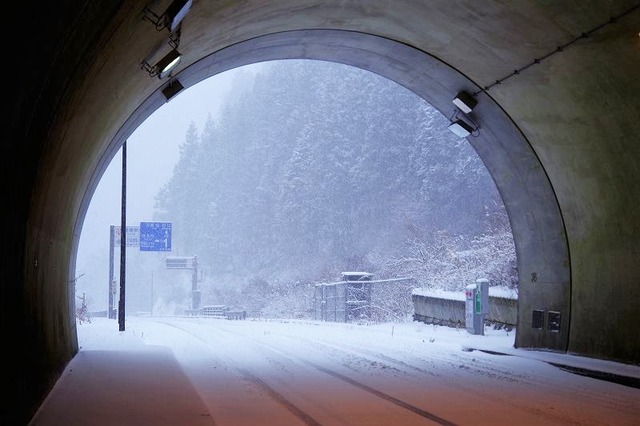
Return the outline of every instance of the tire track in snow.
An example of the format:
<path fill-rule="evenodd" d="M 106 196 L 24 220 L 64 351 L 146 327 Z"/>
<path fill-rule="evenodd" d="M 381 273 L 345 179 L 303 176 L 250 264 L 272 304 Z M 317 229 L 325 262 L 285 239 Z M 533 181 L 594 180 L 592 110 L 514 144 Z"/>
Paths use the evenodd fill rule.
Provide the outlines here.
<path fill-rule="evenodd" d="M 296 360 L 313 368 L 349 384 L 378 397 L 406 410 L 410 411 L 420 416 L 443 426 L 457 426 L 457 424 L 449 421 L 430 412 L 422 409 L 392 396 L 346 376 L 333 370 L 328 369 L 313 362 L 296 356 Z M 281 349 L 260 341 L 256 339 L 237 332 L 226 329 L 218 328 L 218 330 L 236 336 L 240 336 L 246 340 L 250 340 L 254 345 L 259 345 L 280 356 L 291 359 L 289 355 Z"/>
<path fill-rule="evenodd" d="M 462 362 L 467 361 L 462 359 L 457 360 L 446 356 L 436 356 L 428 354 L 432 360 L 444 362 L 459 369 L 452 369 L 453 373 L 461 377 L 465 374 L 479 374 L 489 378 L 520 385 L 525 384 L 529 386 L 550 386 L 546 379 L 525 373 L 516 373 L 502 370 L 494 366 L 492 362 L 474 362 L 471 367 L 464 366 L 465 373 L 459 371 Z M 330 355 L 330 351 L 340 351 L 349 356 L 358 357 L 364 360 L 381 360 L 396 365 L 398 369 L 411 376 L 408 370 L 412 370 L 431 377 L 439 375 L 424 368 L 405 361 L 396 359 L 390 356 L 363 349 L 357 346 L 344 343 L 336 344 L 335 342 L 329 343 L 311 340 L 301 336 L 295 336 L 279 335 L 288 338 L 302 340 L 319 347 L 325 346 L 324 351 Z M 610 393 L 595 393 L 580 386 L 556 387 L 552 391 L 570 397 L 578 397 L 582 399 L 590 399 L 596 404 L 609 407 L 613 410 L 619 409 L 621 405 L 626 407 L 627 403 L 614 398 Z M 417 362 L 423 362 L 424 360 L 413 355 L 406 355 L 403 359 L 413 359 Z M 455 385 L 461 390 L 472 390 L 460 385 Z M 505 403 L 514 403 L 505 398 Z"/>
<path fill-rule="evenodd" d="M 258 377 L 247 370 L 236 366 L 233 362 L 228 362 L 234 370 L 238 371 L 244 379 L 266 392 L 270 397 L 305 424 L 311 426 L 321 426 L 321 424 L 308 414 L 302 410 Z M 174 328 L 185 333 L 204 344 L 207 348 L 211 348 L 210 342 L 204 339 L 192 331 L 178 325 L 163 321 L 158 321 L 158 322 Z M 211 330 L 207 330 L 207 332 L 211 332 Z"/>
<path fill-rule="evenodd" d="M 265 382 L 250 372 L 244 369 L 236 367 L 236 370 L 240 372 L 245 378 L 263 389 L 275 400 L 282 406 L 306 424 L 310 426 L 320 426 L 321 424 L 308 414 L 297 407 Z"/>
<path fill-rule="evenodd" d="M 357 357 L 367 361 L 382 360 L 397 366 L 399 370 L 411 375 L 408 370 L 412 370 L 428 376 L 437 376 L 439 375 L 422 367 L 376 352 L 366 350 L 353 344 L 333 342 L 329 343 L 309 339 L 304 336 L 277 334 L 285 338 L 301 340 L 318 347 L 324 346 L 327 354 L 331 356 L 331 350 L 339 351 L 353 357 Z M 488 360 L 481 363 L 473 362 L 471 371 L 466 365 L 463 369 L 469 373 L 477 374 L 502 381 L 517 384 L 526 384 L 530 386 L 549 386 L 548 380 L 526 373 L 516 373 L 509 371 L 504 371 Z M 578 396 L 583 399 L 590 399 L 595 404 L 610 407 L 613 411 L 622 407 L 627 408 L 629 403 L 625 400 L 621 400 L 612 397 L 611 393 L 594 393 L 580 386 L 573 386 L 569 388 L 554 388 L 553 391 L 568 397 Z M 428 353 L 430 360 L 444 362 L 453 367 L 460 367 L 466 361 L 457 355 L 448 356 Z M 422 363 L 426 360 L 412 354 L 403 356 L 404 359 L 415 359 L 416 362 Z M 456 369 L 452 369 L 456 375 L 463 377 Z M 456 385 L 463 390 L 467 390 L 464 386 Z M 505 403 L 509 403 L 509 399 L 505 399 Z"/>
<path fill-rule="evenodd" d="M 358 348 L 352 350 L 300 336 L 285 335 L 278 333 L 277 335 L 285 338 L 301 340 L 313 345 L 317 347 L 324 346 L 325 352 L 330 356 L 334 355 L 330 352 L 338 351 L 349 356 L 370 362 L 376 358 L 400 366 L 399 370 L 406 374 L 413 379 L 416 377 L 408 370 L 416 371 L 426 375 L 439 377 L 438 375 L 416 366 L 381 354 L 368 355 L 364 354 L 365 350 Z M 495 393 L 491 396 L 487 396 L 478 392 L 474 387 L 464 386 L 458 383 L 449 383 L 448 385 L 456 388 L 473 395 L 477 398 L 484 399 L 495 404 L 497 400 L 523 411 L 541 418 L 545 418 L 552 422 L 557 422 L 568 425 L 570 424 L 579 425 L 581 423 L 558 413 L 548 413 L 540 411 L 538 408 L 517 403 L 510 399 L 506 393 L 504 397 L 497 398 Z M 284 353 L 282 349 L 234 331 L 226 329 L 219 329 L 230 334 L 238 335 L 251 340 L 276 352 Z M 433 358 L 438 361 L 443 361 L 454 366 L 458 365 L 450 357 L 444 356 L 437 356 Z M 301 358 L 297 358 L 301 362 L 318 369 L 319 366 L 315 365 L 310 361 Z M 471 371 L 472 374 L 476 372 L 494 378 L 481 371 Z M 330 374 L 326 368 L 325 373 Z M 341 376 L 346 377 L 339 373 L 335 373 Z M 350 346 L 347 344 L 341 344 L 345 346 Z M 367 387 L 367 385 L 362 384 L 362 386 Z M 540 381 L 541 384 L 545 382 Z"/>

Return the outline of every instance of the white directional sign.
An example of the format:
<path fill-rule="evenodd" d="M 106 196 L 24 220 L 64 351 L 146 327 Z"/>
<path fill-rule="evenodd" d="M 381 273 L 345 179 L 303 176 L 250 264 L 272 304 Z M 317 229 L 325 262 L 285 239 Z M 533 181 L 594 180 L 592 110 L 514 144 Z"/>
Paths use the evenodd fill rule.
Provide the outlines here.
<path fill-rule="evenodd" d="M 126 240 L 126 247 L 138 247 L 140 243 L 140 226 L 126 226 L 126 232 L 125 236 Z M 120 247 L 121 241 L 121 226 L 114 226 L 114 247 Z"/>
<path fill-rule="evenodd" d="M 192 257 L 166 257 L 166 269 L 194 269 L 196 266 L 195 257 L 191 256 Z"/>

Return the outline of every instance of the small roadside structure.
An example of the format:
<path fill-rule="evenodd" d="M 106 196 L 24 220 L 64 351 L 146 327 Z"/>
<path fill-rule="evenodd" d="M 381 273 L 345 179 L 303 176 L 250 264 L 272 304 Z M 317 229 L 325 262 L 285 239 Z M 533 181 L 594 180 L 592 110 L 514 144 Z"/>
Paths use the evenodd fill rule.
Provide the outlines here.
<path fill-rule="evenodd" d="M 341 272 L 341 280 L 336 282 L 316 284 L 314 290 L 314 319 L 322 321 L 339 322 L 366 321 L 374 320 L 374 305 L 371 300 L 377 296 L 373 286 L 387 284 L 397 284 L 401 282 L 413 282 L 413 278 L 399 278 L 379 280 L 373 280 L 373 273 L 358 271 Z M 377 300 L 385 296 L 380 292 Z M 406 298 L 411 298 L 409 293 Z"/>

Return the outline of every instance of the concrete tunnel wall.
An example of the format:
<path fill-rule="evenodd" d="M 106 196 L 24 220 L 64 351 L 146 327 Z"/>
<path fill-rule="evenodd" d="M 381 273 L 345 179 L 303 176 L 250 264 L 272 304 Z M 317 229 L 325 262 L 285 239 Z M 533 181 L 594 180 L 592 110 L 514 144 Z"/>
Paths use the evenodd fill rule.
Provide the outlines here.
<path fill-rule="evenodd" d="M 480 94 L 475 117 L 481 126 L 480 137 L 469 139 L 493 175 L 507 206 L 517 247 L 521 295 L 516 346 L 546 348 L 631 363 L 640 363 L 640 341 L 635 325 L 640 319 L 640 209 L 636 206 L 640 195 L 640 143 L 640 83 L 636 73 L 640 66 L 640 10 L 633 1 L 539 3 L 532 1 L 507 6 L 499 2 L 437 1 L 372 1 L 364 2 L 283 0 L 270 2 L 196 2 L 182 24 L 180 51 L 185 55 L 175 75 L 187 87 L 211 75 L 250 62 L 289 57 L 324 58 L 358 66 L 383 74 L 418 93 L 448 116 L 453 109 L 450 101 L 458 89 L 476 90 L 491 85 L 489 90 Z M 84 214 L 100 177 L 126 137 L 165 100 L 159 90 L 169 81 L 150 78 L 140 67 L 140 61 L 164 50 L 169 32 L 156 30 L 143 18 L 144 1 L 72 3 L 63 11 L 52 5 L 24 6 L 15 18 L 33 31 L 9 48 L 29 52 L 16 83 L 7 88 L 13 106 L 2 158 L 2 223 L 5 239 L 2 260 L 2 330 L 11 343 L 8 362 L 13 366 L 2 386 L 11 396 L 1 418 L 29 418 L 77 350 L 73 291 L 74 259 Z M 564 315 L 560 334 L 531 331 L 530 309 L 559 310 Z M 595 32 L 497 85 L 491 84 L 596 27 Z M 160 0 L 148 4 L 156 10 L 164 10 L 169 2 Z"/>

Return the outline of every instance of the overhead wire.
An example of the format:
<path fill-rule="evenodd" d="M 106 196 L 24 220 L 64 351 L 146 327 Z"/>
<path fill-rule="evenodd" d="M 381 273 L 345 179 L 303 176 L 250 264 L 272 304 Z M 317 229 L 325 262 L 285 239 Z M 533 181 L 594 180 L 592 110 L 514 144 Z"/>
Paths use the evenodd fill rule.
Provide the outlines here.
<path fill-rule="evenodd" d="M 585 32 L 583 32 L 578 36 L 563 44 L 558 46 L 553 50 L 544 55 L 534 59 L 527 64 L 517 69 L 505 76 L 496 80 L 492 83 L 473 93 L 473 96 L 477 96 L 481 93 L 486 92 L 492 88 L 517 75 L 531 67 L 539 64 L 553 56 L 563 51 L 567 48 L 581 40 L 585 39 L 609 25 L 614 23 L 623 17 L 635 11 L 640 8 L 640 4 L 636 4 L 618 15 L 611 17 L 605 22 Z"/>

